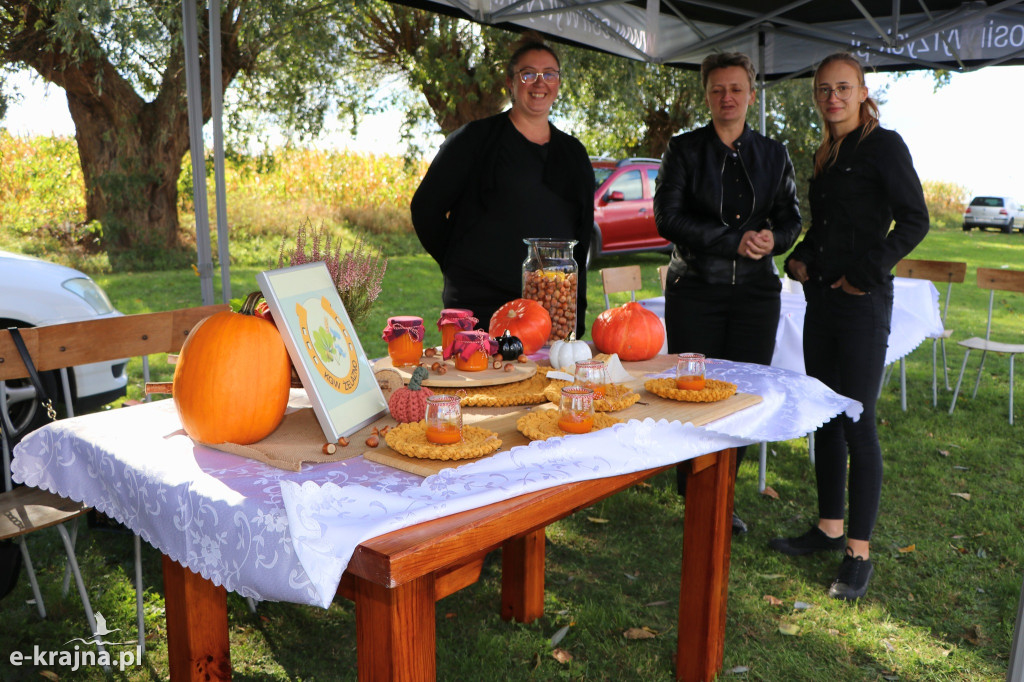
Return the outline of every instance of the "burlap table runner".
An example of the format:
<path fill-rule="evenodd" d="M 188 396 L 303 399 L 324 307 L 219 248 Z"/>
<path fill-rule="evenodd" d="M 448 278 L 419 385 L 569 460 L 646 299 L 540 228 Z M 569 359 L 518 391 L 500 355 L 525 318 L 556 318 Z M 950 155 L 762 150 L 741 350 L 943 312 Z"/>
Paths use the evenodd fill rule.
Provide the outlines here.
<path fill-rule="evenodd" d="M 280 469 L 299 472 L 303 462 L 314 463 L 338 462 L 361 454 L 364 449 L 355 446 L 339 447 L 333 455 L 324 455 L 322 449 L 327 441 L 312 408 L 302 408 L 287 414 L 279 426 L 268 436 L 262 440 L 248 445 L 241 445 L 233 443 L 203 444 L 215 449 L 260 461 Z"/>

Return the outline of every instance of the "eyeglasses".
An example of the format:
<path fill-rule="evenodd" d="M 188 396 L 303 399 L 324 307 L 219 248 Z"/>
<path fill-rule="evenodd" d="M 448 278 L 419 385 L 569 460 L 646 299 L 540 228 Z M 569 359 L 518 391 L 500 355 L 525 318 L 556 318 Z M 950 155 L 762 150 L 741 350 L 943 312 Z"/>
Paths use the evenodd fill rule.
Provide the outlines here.
<path fill-rule="evenodd" d="M 518 74 L 522 82 L 527 85 L 534 83 L 538 78 L 542 78 L 547 84 L 556 84 L 560 82 L 560 72 L 556 71 L 534 72 L 536 71 L 520 70 Z"/>
<path fill-rule="evenodd" d="M 854 86 L 847 84 L 841 84 L 833 88 L 826 86 L 821 86 L 815 87 L 814 91 L 816 100 L 820 102 L 824 102 L 830 99 L 833 92 L 837 98 L 842 101 L 846 101 L 851 98 L 854 90 Z"/>

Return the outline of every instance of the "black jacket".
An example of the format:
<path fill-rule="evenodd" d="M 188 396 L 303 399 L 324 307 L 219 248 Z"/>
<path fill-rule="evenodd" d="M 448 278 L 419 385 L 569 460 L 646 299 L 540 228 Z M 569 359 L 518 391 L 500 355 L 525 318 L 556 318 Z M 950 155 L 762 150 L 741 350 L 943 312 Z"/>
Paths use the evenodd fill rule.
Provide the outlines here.
<path fill-rule="evenodd" d="M 710 123 L 702 128 L 673 137 L 664 155 L 654 201 L 655 218 L 659 234 L 675 244 L 668 277 L 696 278 L 708 284 L 735 284 L 753 281 L 773 271 L 771 258 L 751 259 L 739 256 L 737 249 L 744 233 L 751 230 L 771 229 L 774 234 L 774 255 L 787 251 L 799 236 L 801 225 L 793 167 L 784 146 L 753 131 L 747 126 L 734 144 L 754 193 L 753 208 L 747 222 L 737 227 L 730 227 L 722 217 L 722 176 L 727 150 Z"/>
<path fill-rule="evenodd" d="M 890 280 L 892 268 L 924 238 L 929 228 L 929 217 L 921 185 L 907 147 L 898 133 L 879 127 L 862 139 L 863 128 L 856 129 L 842 140 L 836 161 L 810 182 L 810 197 L 812 224 L 805 237 L 786 260 L 799 260 L 805 264 L 811 281 L 830 285 L 844 276 L 851 285 L 865 292 Z"/>
<path fill-rule="evenodd" d="M 514 186 L 504 186 L 496 179 L 502 135 L 514 127 L 507 112 L 469 123 L 449 135 L 440 148 L 412 199 L 411 212 L 414 227 L 421 244 L 440 266 L 448 287 L 453 285 L 497 306 L 522 294 L 521 268 L 527 248 L 519 240 L 507 248 L 497 248 L 495 234 L 485 218 L 488 206 L 494 205 L 496 195 L 520 191 Z M 573 206 L 572 233 L 578 243 L 572 251 L 583 274 L 593 228 L 594 199 L 594 174 L 586 149 L 577 139 L 552 125 L 541 182 Z M 542 216 L 538 216 L 529 196 L 523 196 L 517 220 L 532 237 L 554 236 Z M 586 310 L 586 276 L 578 277 L 577 334 L 582 337 Z M 488 320 L 481 320 L 485 329 Z"/>

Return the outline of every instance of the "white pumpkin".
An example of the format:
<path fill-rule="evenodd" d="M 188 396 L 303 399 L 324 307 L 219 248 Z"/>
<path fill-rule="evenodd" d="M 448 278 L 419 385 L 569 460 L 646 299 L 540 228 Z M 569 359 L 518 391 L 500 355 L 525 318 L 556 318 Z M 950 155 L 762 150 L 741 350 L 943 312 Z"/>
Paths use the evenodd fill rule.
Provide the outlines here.
<path fill-rule="evenodd" d="M 592 352 L 589 346 L 585 341 L 575 340 L 575 335 L 573 332 L 568 340 L 564 340 L 555 341 L 551 346 L 549 352 L 549 359 L 553 368 L 570 368 L 575 369 L 575 363 L 578 361 L 584 361 L 592 358 Z"/>

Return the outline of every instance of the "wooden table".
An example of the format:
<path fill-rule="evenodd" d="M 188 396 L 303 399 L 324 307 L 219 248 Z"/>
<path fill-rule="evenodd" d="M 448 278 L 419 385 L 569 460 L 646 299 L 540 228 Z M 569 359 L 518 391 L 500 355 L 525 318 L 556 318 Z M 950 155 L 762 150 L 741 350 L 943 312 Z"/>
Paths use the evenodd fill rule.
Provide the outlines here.
<path fill-rule="evenodd" d="M 527 623 L 543 615 L 546 525 L 672 467 L 668 466 L 634 473 L 554 487 L 382 535 L 359 545 L 342 579 L 338 594 L 355 602 L 359 680 L 431 681 L 436 678 L 435 602 L 477 581 L 487 552 L 502 548 L 502 618 Z M 722 666 L 731 538 L 735 453 L 733 449 L 707 454 L 679 465 L 691 467 L 685 510 L 676 674 L 680 681 L 712 680 Z M 222 680 L 231 678 L 226 591 L 165 556 L 163 564 L 171 680 Z M 662 356 L 646 363 L 628 363 L 626 368 L 635 373 L 665 369 L 672 360 Z"/>

